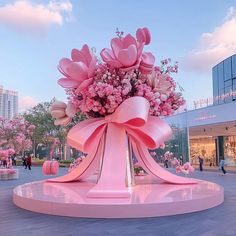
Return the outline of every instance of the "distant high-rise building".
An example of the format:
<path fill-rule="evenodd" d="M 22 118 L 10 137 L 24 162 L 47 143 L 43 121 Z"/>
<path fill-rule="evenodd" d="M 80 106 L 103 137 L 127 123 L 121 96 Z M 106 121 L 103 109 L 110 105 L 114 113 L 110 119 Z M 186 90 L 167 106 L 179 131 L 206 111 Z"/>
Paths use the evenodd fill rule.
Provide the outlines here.
<path fill-rule="evenodd" d="M 18 92 L 10 90 L 4 89 L 3 86 L 0 86 L 0 116 L 6 118 L 10 119 L 17 115 L 18 113 Z"/>

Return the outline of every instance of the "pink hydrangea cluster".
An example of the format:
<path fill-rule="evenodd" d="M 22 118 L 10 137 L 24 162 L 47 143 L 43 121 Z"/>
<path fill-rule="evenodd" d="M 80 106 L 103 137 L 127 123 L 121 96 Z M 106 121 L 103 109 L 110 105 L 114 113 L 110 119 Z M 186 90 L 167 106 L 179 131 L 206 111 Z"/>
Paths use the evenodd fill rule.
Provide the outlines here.
<path fill-rule="evenodd" d="M 176 173 L 182 173 L 186 175 L 187 175 L 194 172 L 194 166 L 193 168 L 189 162 L 187 162 L 182 165 L 181 165 L 180 161 L 176 158 L 172 152 L 168 151 L 166 152 L 165 152 L 164 156 L 164 160 L 168 160 L 175 169 L 176 171 Z"/>
<path fill-rule="evenodd" d="M 61 59 L 58 66 L 59 71 L 63 74 L 63 78 L 59 79 L 58 83 L 67 90 L 70 107 L 73 106 L 73 110 L 81 113 L 89 117 L 102 117 L 113 113 L 120 104 L 125 100 L 134 96 L 141 96 L 146 98 L 150 104 L 150 115 L 155 116 L 167 116 L 172 114 L 185 102 L 180 92 L 176 92 L 176 85 L 170 73 L 178 73 L 178 64 L 171 65 L 171 59 L 162 60 L 160 66 L 155 66 L 155 56 L 150 52 L 143 51 L 144 46 L 149 44 L 151 40 L 151 35 L 146 27 L 136 30 L 136 38 L 130 34 L 125 35 L 117 30 L 117 36 L 111 40 L 111 48 L 104 48 L 100 54 L 102 60 L 98 60 L 96 56 L 89 49 L 88 45 L 84 45 L 81 50 L 73 49 L 71 53 L 71 59 L 67 58 Z"/>

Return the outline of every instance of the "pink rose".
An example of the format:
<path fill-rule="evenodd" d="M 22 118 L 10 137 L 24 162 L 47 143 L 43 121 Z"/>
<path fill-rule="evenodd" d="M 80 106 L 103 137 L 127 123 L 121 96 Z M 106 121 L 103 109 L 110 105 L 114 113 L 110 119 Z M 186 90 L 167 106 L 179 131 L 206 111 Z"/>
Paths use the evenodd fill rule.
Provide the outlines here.
<path fill-rule="evenodd" d="M 68 59 L 69 58 L 64 58 L 60 60 L 58 68 L 59 70 L 65 77 L 58 80 L 58 84 L 65 88 L 76 88 L 80 90 L 90 85 L 93 81 L 93 77 L 95 73 L 97 60 L 95 56 L 90 52 L 88 45 L 85 44 L 82 48 L 81 50 L 73 49 L 71 53 L 71 56 L 72 60 Z"/>

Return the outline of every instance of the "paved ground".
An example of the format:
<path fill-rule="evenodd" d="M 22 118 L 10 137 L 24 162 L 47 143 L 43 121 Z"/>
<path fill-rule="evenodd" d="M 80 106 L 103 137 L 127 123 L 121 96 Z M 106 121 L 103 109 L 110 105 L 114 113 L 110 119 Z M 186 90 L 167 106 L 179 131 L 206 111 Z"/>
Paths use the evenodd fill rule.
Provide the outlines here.
<path fill-rule="evenodd" d="M 220 184 L 225 187 L 225 202 L 221 205 L 212 209 L 207 210 L 200 212 L 174 216 L 154 218 L 134 219 L 96 219 L 76 218 L 53 216 L 35 213 L 18 208 L 12 202 L 12 189 L 16 186 L 23 183 L 39 180 L 44 178 L 41 173 L 41 168 L 35 167 L 30 171 L 20 168 L 20 180 L 0 181 L 0 236 L 49 236 L 53 235 L 58 236 L 67 236 L 71 235 L 80 236 L 90 236 L 99 235 L 103 236 L 116 235 L 123 235 L 128 236 L 132 235 L 139 236 L 191 236 L 215 236 L 236 235 L 236 174 L 227 174 L 224 176 L 219 172 L 195 172 L 194 177 L 201 179 L 208 180 Z M 61 169 L 59 173 L 65 172 L 65 169 Z"/>

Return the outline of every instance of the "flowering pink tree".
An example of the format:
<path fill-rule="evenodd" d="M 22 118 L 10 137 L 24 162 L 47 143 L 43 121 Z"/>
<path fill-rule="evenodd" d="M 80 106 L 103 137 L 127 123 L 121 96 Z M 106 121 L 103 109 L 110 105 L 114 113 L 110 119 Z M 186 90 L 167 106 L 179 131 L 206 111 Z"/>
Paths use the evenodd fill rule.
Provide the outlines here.
<path fill-rule="evenodd" d="M 33 134 L 35 127 L 35 126 L 30 124 L 21 117 L 19 117 L 9 120 L 2 117 L 0 117 L 0 148 L 6 149 L 13 148 L 16 154 L 22 153 L 26 150 L 30 150 L 32 147 L 32 142 L 31 138 Z"/>

